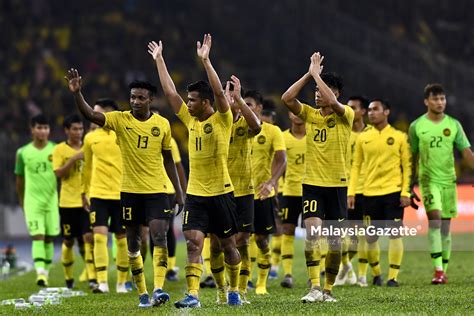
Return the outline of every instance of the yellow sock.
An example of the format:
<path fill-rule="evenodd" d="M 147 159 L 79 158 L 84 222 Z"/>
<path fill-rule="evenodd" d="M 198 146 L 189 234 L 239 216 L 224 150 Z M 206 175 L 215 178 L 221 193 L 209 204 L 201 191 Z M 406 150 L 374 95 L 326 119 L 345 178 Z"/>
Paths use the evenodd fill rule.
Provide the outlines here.
<path fill-rule="evenodd" d="M 84 243 L 85 253 L 85 257 L 87 272 L 89 280 L 96 280 L 97 278 L 95 269 L 94 258 L 94 245 L 91 243 L 86 242 Z"/>
<path fill-rule="evenodd" d="M 73 272 L 74 256 L 74 252 L 72 247 L 67 247 L 63 242 L 62 247 L 61 260 L 63 265 L 64 275 L 66 280 L 70 280 L 74 279 Z"/>
<path fill-rule="evenodd" d="M 176 265 L 176 257 L 169 257 L 168 255 L 168 264 L 167 269 L 170 270 L 174 270 L 174 269 Z"/>
<path fill-rule="evenodd" d="M 143 262 L 145 262 L 147 256 L 148 250 L 148 241 L 146 240 L 142 240 L 141 243 L 140 247 L 140 251 L 142 258 Z"/>
<path fill-rule="evenodd" d="M 212 274 L 216 283 L 217 288 L 221 288 L 225 287 L 226 283 L 225 277 L 225 273 L 224 268 L 225 270 L 224 259 L 224 253 L 221 251 L 216 253 L 211 251 L 210 258 L 210 263 Z"/>
<path fill-rule="evenodd" d="M 258 276 L 256 286 L 256 291 L 259 287 L 263 292 L 267 291 L 262 289 L 266 289 L 266 284 L 270 268 L 270 263 L 271 255 L 270 250 L 271 249 L 267 248 L 265 249 L 259 249 L 258 257 L 257 258 L 258 272 Z"/>
<path fill-rule="evenodd" d="M 250 274 L 250 264 L 249 247 L 248 245 L 244 245 L 237 248 L 240 254 L 241 259 L 241 263 L 239 279 L 239 290 L 242 294 L 247 292 L 247 287 L 248 281 Z"/>
<path fill-rule="evenodd" d="M 202 256 L 205 268 L 205 272 L 207 276 L 212 275 L 210 258 L 211 254 L 210 253 L 210 237 L 206 237 L 204 240 L 203 248 L 202 252 Z"/>
<path fill-rule="evenodd" d="M 366 277 L 367 271 L 368 262 L 367 243 L 366 238 L 363 236 L 359 236 L 358 244 L 357 248 L 358 254 L 358 264 L 359 262 L 358 269 L 358 276 L 361 277 Z"/>
<path fill-rule="evenodd" d="M 358 240 L 357 236 L 352 236 L 347 238 L 350 240 L 348 241 L 349 245 L 348 248 L 348 252 L 349 262 L 351 262 L 353 258 L 357 255 L 358 244 Z"/>
<path fill-rule="evenodd" d="M 367 247 L 368 251 L 368 261 L 372 269 L 373 276 L 377 276 L 381 275 L 380 258 L 380 253 L 379 242 L 377 241 L 373 243 L 368 243 Z"/>
<path fill-rule="evenodd" d="M 153 250 L 154 284 L 154 290 L 163 288 L 166 273 L 167 269 L 168 256 L 168 252 L 167 248 L 159 247 L 155 245 Z"/>
<path fill-rule="evenodd" d="M 240 271 L 241 263 L 240 263 L 236 265 L 232 265 L 225 263 L 225 267 L 227 274 L 227 275 L 229 282 L 229 291 L 238 291 L 239 281 L 239 275 Z"/>
<path fill-rule="evenodd" d="M 249 251 L 250 259 L 249 278 L 251 281 L 252 277 L 252 273 L 254 264 L 256 261 L 256 260 L 258 253 L 258 248 L 256 243 L 255 236 L 254 234 L 251 234 L 249 242 Z"/>
<path fill-rule="evenodd" d="M 271 257 L 271 265 L 275 267 L 277 267 L 279 265 L 281 256 L 281 252 L 282 236 L 280 235 L 278 236 L 272 236 L 271 241 L 271 252 L 272 250 Z"/>
<path fill-rule="evenodd" d="M 328 251 L 327 237 L 322 237 L 318 242 L 319 247 L 320 251 L 320 271 L 325 271 L 325 263 Z"/>
<path fill-rule="evenodd" d="M 294 253 L 294 236 L 290 235 L 282 235 L 281 255 L 282 259 L 282 263 L 285 275 L 292 275 L 292 265 Z"/>
<path fill-rule="evenodd" d="M 316 241 L 312 241 L 306 240 L 305 243 L 305 254 L 306 264 L 309 280 L 310 278 L 311 286 L 312 288 L 316 287 L 320 287 L 320 272 L 321 252 L 320 247 Z"/>
<path fill-rule="evenodd" d="M 400 268 L 400 266 L 402 261 L 404 248 L 402 238 L 397 238 L 395 239 L 390 239 L 389 242 L 389 250 L 388 254 L 389 260 L 389 270 L 388 279 L 395 279 L 396 281 Z"/>
<path fill-rule="evenodd" d="M 124 283 L 127 281 L 129 268 L 128 254 L 127 245 L 127 241 L 125 237 L 119 239 L 115 238 L 117 251 L 116 252 L 117 279 L 117 283 Z"/>
<path fill-rule="evenodd" d="M 108 280 L 108 265 L 109 261 L 107 244 L 107 240 L 108 236 L 101 234 L 94 234 L 94 257 L 95 269 L 97 277 L 97 282 L 102 283 L 106 283 Z"/>
<path fill-rule="evenodd" d="M 342 239 L 342 254 L 341 261 L 343 265 L 348 265 L 349 261 L 349 258 L 348 253 L 349 249 L 350 237 L 347 237 L 346 235 L 346 237 Z"/>
<path fill-rule="evenodd" d="M 132 273 L 133 279 L 137 287 L 138 293 L 140 295 L 147 293 L 145 277 L 144 270 L 143 262 L 143 258 L 140 253 L 141 252 L 137 252 L 137 253 L 133 255 L 129 253 L 129 262 Z"/>
<path fill-rule="evenodd" d="M 329 291 L 331 291 L 335 281 L 338 273 L 342 255 L 341 250 L 330 250 L 327 255 L 325 265 L 326 263 L 325 270 L 325 279 L 324 290 Z"/>
<path fill-rule="evenodd" d="M 186 280 L 188 292 L 191 295 L 198 297 L 199 291 L 199 285 L 201 277 L 203 271 L 201 263 L 188 263 L 186 267 L 185 268 Z"/>

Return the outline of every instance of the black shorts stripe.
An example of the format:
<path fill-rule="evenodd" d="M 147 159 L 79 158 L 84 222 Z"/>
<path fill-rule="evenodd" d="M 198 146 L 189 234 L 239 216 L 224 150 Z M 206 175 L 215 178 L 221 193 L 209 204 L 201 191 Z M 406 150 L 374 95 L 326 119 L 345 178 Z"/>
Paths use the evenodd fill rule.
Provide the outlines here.
<path fill-rule="evenodd" d="M 95 270 L 96 272 L 105 271 L 107 270 L 107 266 L 102 266 L 104 267 L 95 267 Z"/>
<path fill-rule="evenodd" d="M 400 265 L 398 265 L 390 264 L 390 268 L 395 269 L 400 269 Z"/>
<path fill-rule="evenodd" d="M 442 256 L 442 253 L 440 252 L 436 252 L 438 253 L 431 253 L 431 258 L 435 259 L 438 258 Z"/>
<path fill-rule="evenodd" d="M 293 257 L 293 255 L 282 255 L 281 259 L 282 257 L 282 260 L 288 259 L 292 259 Z"/>
<path fill-rule="evenodd" d="M 371 263 L 370 264 L 371 267 L 374 267 L 380 264 L 379 263 L 377 260 L 377 262 Z"/>
<path fill-rule="evenodd" d="M 224 265 L 223 267 L 217 268 L 211 268 L 212 273 L 219 273 L 223 271 L 224 271 Z"/>
<path fill-rule="evenodd" d="M 247 270 L 240 270 L 240 275 L 244 275 L 249 276 L 250 274 L 251 273 Z"/>
<path fill-rule="evenodd" d="M 128 272 L 129 267 L 128 269 L 128 267 L 118 266 L 117 265 L 117 270 L 119 270 L 121 272 Z"/>
<path fill-rule="evenodd" d="M 320 261 L 318 260 L 314 260 L 316 261 L 307 261 L 306 264 L 307 267 L 315 266 L 319 266 L 320 265 Z"/>
<path fill-rule="evenodd" d="M 135 276 L 140 274 L 143 273 L 143 269 L 142 268 L 140 269 L 132 270 L 132 274 Z"/>
<path fill-rule="evenodd" d="M 258 266 L 258 268 L 263 269 L 268 269 L 272 266 L 269 264 L 263 264 L 259 263 Z"/>

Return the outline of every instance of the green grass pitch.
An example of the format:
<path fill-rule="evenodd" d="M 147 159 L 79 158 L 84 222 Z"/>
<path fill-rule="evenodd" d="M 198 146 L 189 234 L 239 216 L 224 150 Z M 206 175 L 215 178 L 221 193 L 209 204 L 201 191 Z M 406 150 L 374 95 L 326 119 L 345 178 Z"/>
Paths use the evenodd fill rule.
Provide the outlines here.
<path fill-rule="evenodd" d="M 406 251 L 399 276 L 400 288 L 375 287 L 361 288 L 354 286 L 335 287 L 333 292 L 339 302 L 334 303 L 324 303 L 302 304 L 299 299 L 307 293 L 307 275 L 304 263 L 303 244 L 300 239 L 295 244 L 294 277 L 296 286 L 292 289 L 282 289 L 279 284 L 280 280 L 268 280 L 270 295 L 256 296 L 252 290 L 248 296 L 252 303 L 241 307 L 219 306 L 215 304 L 216 293 L 214 289 L 203 289 L 200 293 L 202 308 L 190 310 L 177 310 L 172 303 L 181 298 L 186 290 L 184 275 L 185 250 L 182 242 L 178 244 L 177 263 L 180 267 L 180 282 L 165 282 L 165 289 L 171 295 L 171 302 L 161 307 L 141 310 L 137 307 L 138 301 L 137 293 L 100 295 L 89 293 L 87 296 L 65 299 L 61 305 L 47 306 L 33 310 L 15 310 L 13 306 L 0 306 L 0 315 L 27 314 L 72 315 L 104 315 L 149 314 L 211 315 L 232 314 L 251 315 L 286 314 L 391 314 L 460 314 L 465 315 L 474 313 L 474 234 L 463 235 L 453 235 L 453 249 L 464 249 L 452 253 L 451 261 L 448 272 L 449 284 L 435 286 L 430 284 L 432 269 L 428 251 Z M 0 300 L 22 297 L 26 299 L 34 292 L 38 291 L 38 287 L 34 284 L 34 272 L 0 282 Z M 50 276 L 50 286 L 56 287 L 64 286 L 61 264 L 57 262 L 53 266 Z M 150 256 L 145 263 L 148 291 L 152 292 L 152 270 Z M 414 244 L 429 245 L 425 237 L 415 237 L 405 241 L 405 250 Z M 82 259 L 76 255 L 75 275 L 77 279 L 82 267 Z M 109 285 L 113 293 L 115 289 L 115 269 L 109 273 Z M 386 252 L 382 252 L 382 267 L 385 278 L 388 269 Z M 89 292 L 85 283 L 76 283 L 77 289 Z M 369 269 L 369 283 L 371 278 Z"/>

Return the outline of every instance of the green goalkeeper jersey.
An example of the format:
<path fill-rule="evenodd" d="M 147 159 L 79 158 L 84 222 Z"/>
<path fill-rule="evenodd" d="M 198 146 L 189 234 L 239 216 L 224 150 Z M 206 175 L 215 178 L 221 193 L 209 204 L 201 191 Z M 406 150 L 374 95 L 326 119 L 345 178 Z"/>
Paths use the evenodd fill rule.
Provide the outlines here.
<path fill-rule="evenodd" d="M 24 205 L 25 210 L 34 208 L 37 209 L 50 210 L 52 206 L 57 205 L 58 201 L 56 176 L 53 170 L 52 163 L 52 154 L 55 143 L 49 142 L 44 148 L 40 149 L 36 148 L 32 142 L 18 149 L 16 155 L 15 174 L 19 176 L 24 176 L 25 180 Z"/>
<path fill-rule="evenodd" d="M 412 152 L 419 154 L 419 183 L 423 185 L 432 182 L 440 184 L 452 184 L 456 179 L 453 150 L 455 146 L 460 151 L 471 146 L 465 134 L 459 121 L 447 115 L 439 122 L 434 122 L 427 118 L 426 113 L 411 123 L 409 130 L 410 143 Z"/>

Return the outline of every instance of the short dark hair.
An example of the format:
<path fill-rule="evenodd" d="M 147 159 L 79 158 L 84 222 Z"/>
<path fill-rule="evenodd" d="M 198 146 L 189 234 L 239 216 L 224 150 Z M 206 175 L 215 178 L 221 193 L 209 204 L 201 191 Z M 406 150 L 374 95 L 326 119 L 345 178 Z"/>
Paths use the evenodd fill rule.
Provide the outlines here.
<path fill-rule="evenodd" d="M 49 127 L 49 122 L 48 118 L 44 115 L 43 114 L 40 114 L 36 115 L 31 118 L 30 125 L 31 127 L 35 127 L 37 124 L 40 125 L 48 125 Z"/>
<path fill-rule="evenodd" d="M 431 83 L 433 84 L 428 84 L 424 89 L 424 98 L 427 99 L 429 98 L 431 94 L 434 96 L 441 94 L 445 95 L 446 94 L 444 89 L 442 85 L 438 83 Z"/>
<path fill-rule="evenodd" d="M 365 96 L 359 95 L 353 95 L 348 98 L 348 101 L 359 101 L 362 108 L 367 109 L 369 102 L 368 104 L 368 100 Z"/>
<path fill-rule="evenodd" d="M 190 92 L 198 92 L 200 98 L 204 100 L 208 99 L 212 105 L 214 102 L 214 94 L 212 89 L 210 85 L 207 81 L 202 80 L 191 83 L 187 87 L 187 91 Z"/>
<path fill-rule="evenodd" d="M 379 102 L 381 103 L 383 108 L 385 109 L 383 110 L 390 110 L 391 108 L 391 106 L 388 100 L 380 98 L 375 98 L 370 100 L 370 103 L 375 102 Z"/>
<path fill-rule="evenodd" d="M 322 73 L 320 76 L 323 81 L 331 88 L 335 89 L 339 91 L 339 94 L 342 94 L 343 89 L 344 85 L 342 77 L 336 73 L 332 72 L 328 73 Z"/>
<path fill-rule="evenodd" d="M 157 92 L 157 87 L 146 81 L 134 80 L 129 84 L 129 88 L 130 90 L 136 88 L 148 90 L 150 96 L 154 96 Z"/>
<path fill-rule="evenodd" d="M 249 90 L 244 94 L 244 98 L 250 98 L 254 99 L 257 104 L 262 104 L 263 107 L 263 96 L 256 90 Z"/>
<path fill-rule="evenodd" d="M 115 111 L 117 111 L 119 108 L 117 104 L 114 100 L 107 98 L 99 98 L 95 103 L 95 104 L 100 106 L 103 108 L 107 108 L 107 107 L 111 108 Z"/>
<path fill-rule="evenodd" d="M 64 119 L 63 126 L 63 127 L 68 129 L 71 128 L 72 124 L 75 123 L 80 123 L 82 124 L 83 122 L 80 116 L 76 114 L 73 114 L 68 116 Z"/>

